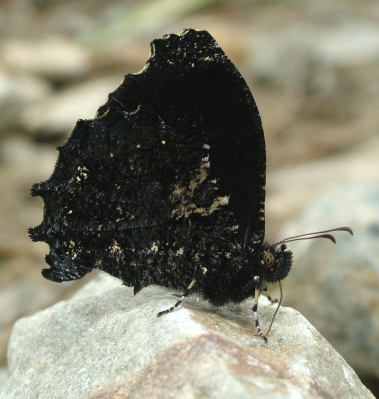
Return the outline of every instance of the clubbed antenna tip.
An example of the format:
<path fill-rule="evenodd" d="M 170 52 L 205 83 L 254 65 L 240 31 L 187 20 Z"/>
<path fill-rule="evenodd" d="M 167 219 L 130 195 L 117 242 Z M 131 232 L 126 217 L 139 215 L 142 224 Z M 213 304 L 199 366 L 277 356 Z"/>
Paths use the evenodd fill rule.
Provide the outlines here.
<path fill-rule="evenodd" d="M 286 238 L 282 240 L 275 244 L 275 245 L 282 244 L 295 241 L 311 239 L 320 238 L 325 238 L 330 240 L 334 243 L 336 243 L 336 239 L 335 238 L 332 234 L 327 234 L 331 232 L 341 231 L 345 231 L 353 235 L 353 230 L 349 227 L 344 226 L 323 231 L 308 233 L 303 234 Z"/>

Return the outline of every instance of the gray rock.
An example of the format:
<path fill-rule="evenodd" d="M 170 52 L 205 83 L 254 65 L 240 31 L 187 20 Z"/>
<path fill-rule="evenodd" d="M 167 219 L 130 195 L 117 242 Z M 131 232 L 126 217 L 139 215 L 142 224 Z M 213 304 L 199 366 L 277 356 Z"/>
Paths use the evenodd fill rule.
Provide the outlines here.
<path fill-rule="evenodd" d="M 327 192 L 310 206 L 301 217 L 285 230 L 284 237 L 314 230 L 315 231 L 339 225 L 348 225 L 354 229 L 354 237 L 341 233 L 336 233 L 337 245 L 321 240 L 305 241 L 289 244 L 295 255 L 295 263 L 288 278 L 284 283 L 285 303 L 295 308 L 304 314 L 340 353 L 362 378 L 374 379 L 379 377 L 379 349 L 377 344 L 379 340 L 379 266 L 378 262 L 379 254 L 378 242 L 379 230 L 379 186 L 364 182 L 350 182 Z"/>
<path fill-rule="evenodd" d="M 5 367 L 1 367 L 3 368 L 0 368 L 0 394 L 7 380 L 8 376 L 8 371 Z"/>
<path fill-rule="evenodd" d="M 27 105 L 40 101 L 50 93 L 51 89 L 49 85 L 41 79 L 25 73 L 16 73 L 4 70 L 0 60 L 0 137 L 10 133 L 8 130 L 14 127 L 19 127 L 20 123 L 20 114 Z"/>
<path fill-rule="evenodd" d="M 34 312 L 38 309 L 45 307 L 53 302 L 54 298 L 52 294 L 48 289 L 41 287 L 36 291 L 35 287 L 30 284 L 26 281 L 20 279 L 20 281 L 15 282 L 2 289 L 0 292 L 0 301 L 2 310 L 0 313 L 0 326 L 8 325 L 10 324 L 22 316 Z"/>
<path fill-rule="evenodd" d="M 106 102 L 109 92 L 111 91 L 121 83 L 123 77 L 120 75 L 116 77 L 111 76 L 93 79 L 89 82 L 82 83 L 66 89 L 39 102 L 31 105 L 25 109 L 21 116 L 25 131 L 43 133 L 66 133 L 72 130 L 78 119 L 92 119 L 100 105 Z"/>
<path fill-rule="evenodd" d="M 17 70 L 45 77 L 50 79 L 63 81 L 85 76 L 89 72 L 90 66 L 90 57 L 88 51 L 73 40 L 67 39 L 67 37 L 50 35 L 37 41 L 34 37 L 32 40 L 24 39 L 7 39 L 0 48 L 0 58 L 9 69 L 13 70 Z"/>
<path fill-rule="evenodd" d="M 315 230 L 318 226 L 322 228 L 329 226 L 330 214 L 327 210 L 322 216 L 318 215 L 312 220 L 313 226 L 308 219 L 308 224 L 303 223 L 303 227 L 298 225 L 299 217 L 302 213 L 306 214 L 308 209 L 314 205 L 321 197 L 332 191 L 339 190 L 344 181 L 357 187 L 363 182 L 369 187 L 378 185 L 379 167 L 378 157 L 379 151 L 379 137 L 374 137 L 369 140 L 365 140 L 347 152 L 324 159 L 305 163 L 298 165 L 281 168 L 273 173 L 268 174 L 267 182 L 266 216 L 267 236 L 277 240 L 284 238 L 284 234 L 291 235 Z M 338 211 L 340 215 L 339 219 L 334 218 L 333 224 L 339 222 L 346 225 L 350 219 L 351 211 L 357 204 L 353 196 L 337 198 L 334 213 Z M 278 235 L 278 222 L 283 221 L 294 220 L 293 227 Z"/>
<path fill-rule="evenodd" d="M 379 54 L 379 30 L 378 25 L 356 20 L 349 22 L 336 23 L 329 25 L 311 24 L 307 21 L 293 26 L 286 26 L 281 29 L 266 33 L 256 37 L 255 42 L 255 49 L 253 61 L 253 70 L 259 78 L 286 85 L 290 82 L 296 87 L 302 87 L 312 92 L 317 92 L 326 95 L 335 95 L 335 92 L 348 83 L 344 79 L 348 70 L 354 70 L 359 66 L 372 65 L 372 70 L 377 71 L 376 65 Z"/>
<path fill-rule="evenodd" d="M 59 303 L 50 308 L 17 322 L 12 335 L 8 355 L 10 376 L 1 395 L 1 399 L 64 398 L 174 398 L 328 398 L 337 396 L 343 398 L 374 398 L 344 360 L 312 326 L 297 312 L 289 308 L 281 308 L 267 344 L 254 335 L 251 300 L 238 305 L 216 309 L 194 297 L 176 311 L 157 319 L 156 312 L 172 305 L 175 300 L 167 290 L 155 287 L 147 287 L 134 297 L 131 288 L 120 287 L 117 280 L 100 277 L 74 299 Z M 266 300 L 262 300 L 259 310 L 263 327 L 268 325 L 275 309 Z M 102 291 L 102 284 L 107 287 Z"/>

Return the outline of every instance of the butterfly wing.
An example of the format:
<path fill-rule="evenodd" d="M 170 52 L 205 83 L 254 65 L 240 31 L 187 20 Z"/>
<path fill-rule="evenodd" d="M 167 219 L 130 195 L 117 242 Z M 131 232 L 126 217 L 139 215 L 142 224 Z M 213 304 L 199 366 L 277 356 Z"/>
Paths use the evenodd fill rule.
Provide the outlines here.
<path fill-rule="evenodd" d="M 260 244 L 264 235 L 265 144 L 259 113 L 245 81 L 211 36 L 205 31 L 186 30 L 181 35 L 169 35 L 152 42 L 152 54 L 145 67 L 140 73 L 126 76 L 124 81 L 99 110 L 96 119 L 79 121 L 66 143 L 59 150 L 59 156 L 54 172 L 49 180 L 33 185 L 32 194 L 43 198 L 45 203 L 44 218 L 40 225 L 29 230 L 34 241 L 46 241 L 51 248 L 46 260 L 51 267 L 42 271 L 45 277 L 57 282 L 79 279 L 95 267 L 104 270 L 138 289 L 152 283 L 175 287 L 185 285 L 193 274 L 193 264 L 200 256 L 222 248 L 226 251 L 230 241 L 243 247 L 252 242 Z"/>
<path fill-rule="evenodd" d="M 212 173 L 219 181 L 220 192 L 224 195 L 230 195 L 230 205 L 239 226 L 239 239 L 243 247 L 252 240 L 262 242 L 264 235 L 264 212 L 266 161 L 264 133 L 258 109 L 246 83 L 236 68 L 208 32 L 189 29 L 184 31 L 181 35 L 168 35 L 161 39 L 155 40 L 151 45 L 151 56 L 141 73 L 127 76 L 124 82 L 115 92 L 110 94 L 108 102 L 99 109 L 99 115 L 114 107 L 133 111 L 142 103 L 152 109 L 171 126 L 188 130 L 199 129 L 203 131 L 209 146 Z"/>

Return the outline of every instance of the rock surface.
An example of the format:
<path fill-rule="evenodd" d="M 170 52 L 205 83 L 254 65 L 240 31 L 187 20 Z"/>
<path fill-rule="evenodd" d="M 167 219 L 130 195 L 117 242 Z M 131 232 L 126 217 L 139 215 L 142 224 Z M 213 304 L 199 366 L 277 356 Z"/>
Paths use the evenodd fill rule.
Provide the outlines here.
<path fill-rule="evenodd" d="M 63 302 L 16 323 L 9 347 L 9 378 L 1 395 L 1 399 L 60 398 L 144 398 L 262 398 L 326 398 L 335 397 L 352 398 L 374 398 L 343 359 L 314 328 L 297 312 L 289 308 L 281 308 L 272 330 L 268 344 L 264 344 L 254 333 L 250 300 L 236 306 L 216 309 L 194 297 L 176 311 L 159 319 L 154 314 L 172 305 L 175 300 L 168 291 L 150 286 L 134 297 L 131 288 L 120 287 L 120 282 L 102 275 L 81 290 L 72 300 Z M 267 301 L 262 300 L 259 311 L 262 326 L 268 326 L 274 310 Z"/>

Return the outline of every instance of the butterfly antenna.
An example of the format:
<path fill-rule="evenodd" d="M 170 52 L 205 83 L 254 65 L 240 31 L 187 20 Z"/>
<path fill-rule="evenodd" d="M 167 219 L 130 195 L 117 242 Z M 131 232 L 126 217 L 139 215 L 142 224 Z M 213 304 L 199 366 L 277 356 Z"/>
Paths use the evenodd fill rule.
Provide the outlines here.
<path fill-rule="evenodd" d="M 283 298 L 283 292 L 282 285 L 280 281 L 278 281 L 280 289 L 280 298 L 278 304 L 278 305 L 272 319 L 269 327 L 267 331 L 266 336 L 268 336 L 270 332 L 272 326 L 277 314 L 282 302 Z"/>
<path fill-rule="evenodd" d="M 280 241 L 273 245 L 275 246 L 286 243 L 295 241 L 311 239 L 318 238 L 325 238 L 330 240 L 334 243 L 336 243 L 336 240 L 332 234 L 327 234 L 331 232 L 341 231 L 345 231 L 353 235 L 353 230 L 349 227 L 337 227 L 339 228 L 335 228 L 323 231 L 308 233 L 303 234 L 286 238 Z"/>
<path fill-rule="evenodd" d="M 330 240 L 335 243 L 337 243 L 333 235 L 328 233 L 339 231 L 345 231 L 353 235 L 353 230 L 349 227 L 340 227 L 336 228 L 323 231 L 308 233 L 303 234 L 286 238 L 273 245 L 275 246 L 286 243 L 295 241 L 311 239 L 318 238 L 325 238 Z M 280 298 L 275 312 L 272 319 L 266 335 L 267 336 L 269 335 L 270 331 L 277 314 L 282 302 L 283 298 L 283 291 L 281 281 L 278 281 L 280 289 Z"/>

